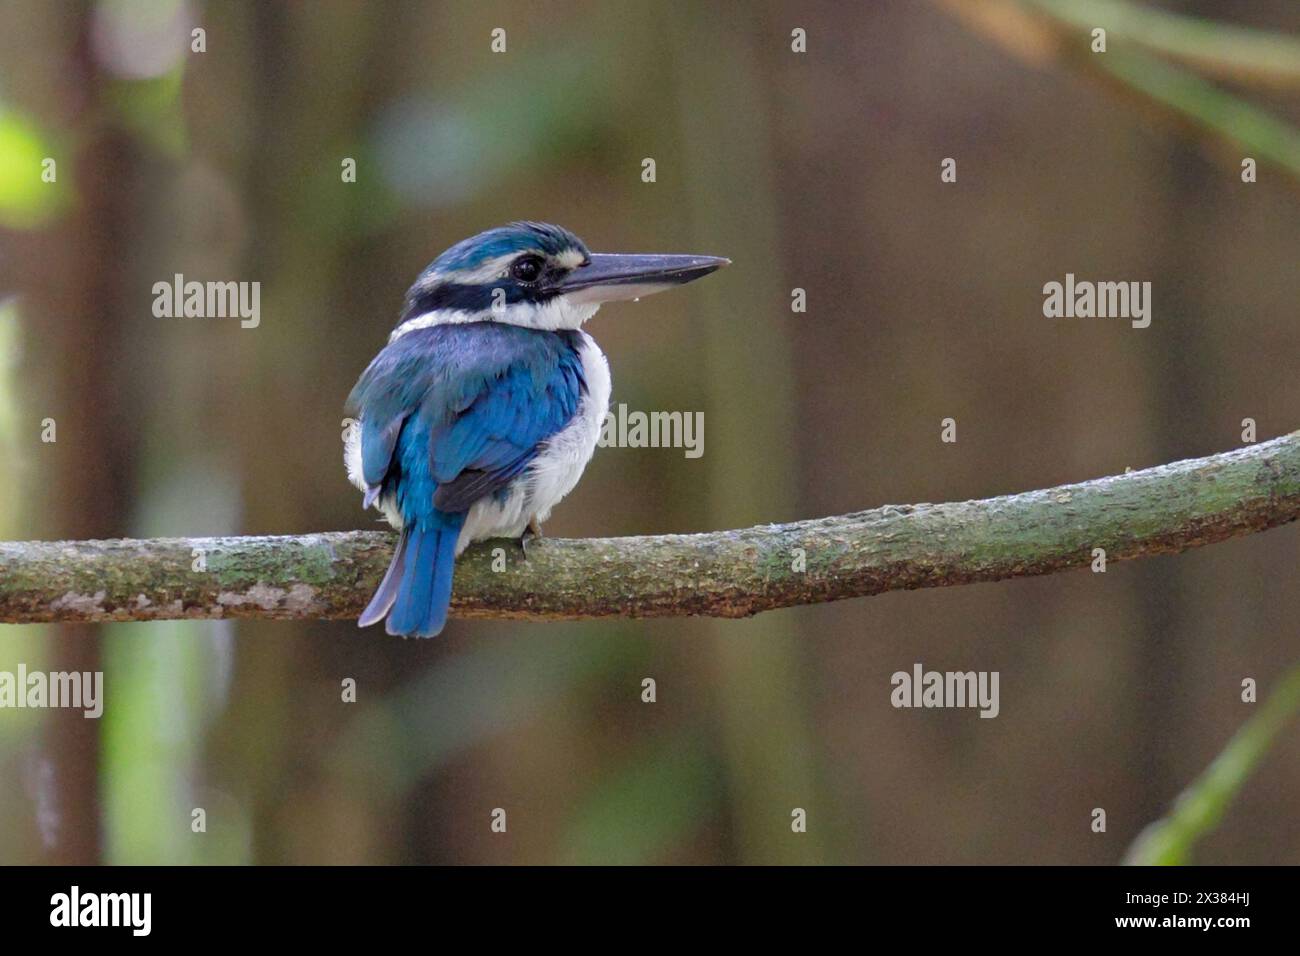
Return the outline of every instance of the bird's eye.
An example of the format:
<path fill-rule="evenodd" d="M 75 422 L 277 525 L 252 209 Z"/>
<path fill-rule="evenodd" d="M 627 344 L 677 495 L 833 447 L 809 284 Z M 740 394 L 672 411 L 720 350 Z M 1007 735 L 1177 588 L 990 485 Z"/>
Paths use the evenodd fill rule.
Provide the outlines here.
<path fill-rule="evenodd" d="M 521 257 L 512 264 L 511 272 L 515 279 L 525 282 L 531 282 L 536 280 L 542 271 L 543 263 L 540 257 L 531 255 Z"/>

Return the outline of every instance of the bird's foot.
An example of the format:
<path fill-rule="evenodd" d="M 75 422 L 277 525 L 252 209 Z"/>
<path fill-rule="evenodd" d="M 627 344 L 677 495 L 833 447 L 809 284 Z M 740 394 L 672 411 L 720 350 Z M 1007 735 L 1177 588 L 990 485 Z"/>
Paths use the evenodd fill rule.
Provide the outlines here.
<path fill-rule="evenodd" d="M 526 561 L 528 557 L 528 543 L 532 540 L 544 537 L 542 530 L 535 517 L 530 520 L 528 525 L 520 539 L 520 547 Z"/>

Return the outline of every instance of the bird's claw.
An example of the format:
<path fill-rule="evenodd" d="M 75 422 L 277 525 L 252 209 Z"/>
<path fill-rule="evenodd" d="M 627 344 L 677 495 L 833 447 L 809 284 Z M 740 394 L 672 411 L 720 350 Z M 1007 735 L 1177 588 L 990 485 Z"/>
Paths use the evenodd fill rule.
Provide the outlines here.
<path fill-rule="evenodd" d="M 529 541 L 543 537 L 543 532 L 535 517 L 530 520 L 524 532 L 520 538 L 520 547 L 525 559 L 528 560 L 528 545 Z"/>

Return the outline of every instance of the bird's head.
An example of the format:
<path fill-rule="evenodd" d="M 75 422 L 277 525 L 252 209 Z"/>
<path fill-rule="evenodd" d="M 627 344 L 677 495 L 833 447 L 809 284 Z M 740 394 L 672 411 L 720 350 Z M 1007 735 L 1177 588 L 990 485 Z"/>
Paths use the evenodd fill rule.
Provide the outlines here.
<path fill-rule="evenodd" d="M 545 223 L 519 222 L 482 232 L 447 249 L 424 270 L 407 294 L 403 313 L 392 339 L 416 328 L 442 324 L 491 321 L 545 330 L 577 329 L 605 302 L 634 299 L 689 282 L 730 263 L 726 258 L 686 255 L 590 253 L 580 238 L 562 227 Z"/>

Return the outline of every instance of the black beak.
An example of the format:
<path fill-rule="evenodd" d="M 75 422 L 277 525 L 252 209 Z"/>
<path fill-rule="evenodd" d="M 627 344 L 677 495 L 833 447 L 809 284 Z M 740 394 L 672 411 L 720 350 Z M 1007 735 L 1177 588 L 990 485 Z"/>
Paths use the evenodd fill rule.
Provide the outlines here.
<path fill-rule="evenodd" d="M 592 254 L 588 264 L 573 269 L 557 285 L 558 291 L 572 301 L 580 303 L 597 303 L 638 298 L 698 279 L 730 264 L 730 259 L 707 256 L 639 254 Z"/>

